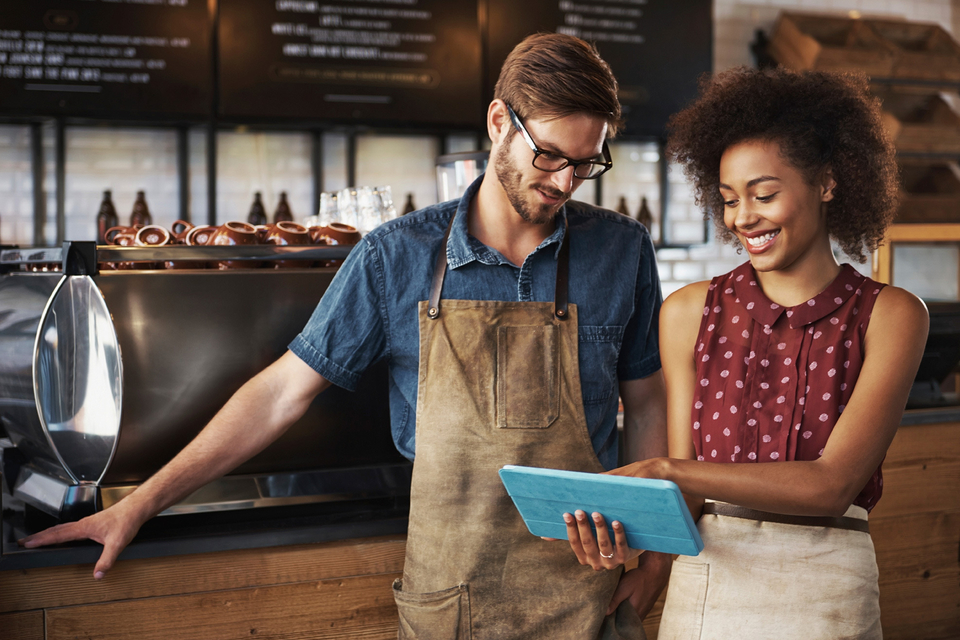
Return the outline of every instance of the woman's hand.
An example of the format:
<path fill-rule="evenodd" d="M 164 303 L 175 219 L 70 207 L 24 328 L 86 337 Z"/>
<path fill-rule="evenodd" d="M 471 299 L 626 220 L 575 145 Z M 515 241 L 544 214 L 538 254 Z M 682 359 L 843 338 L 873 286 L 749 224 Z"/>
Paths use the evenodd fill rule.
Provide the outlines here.
<path fill-rule="evenodd" d="M 613 569 L 638 556 L 642 551 L 629 548 L 622 524 L 616 520 L 612 523 L 615 539 L 611 542 L 604 518 L 600 513 L 593 513 L 590 517 L 596 525 L 596 537 L 593 532 L 590 520 L 584 511 L 578 510 L 572 515 L 567 512 L 563 515 L 571 548 L 582 565 L 588 565 L 596 570 Z"/>
<path fill-rule="evenodd" d="M 652 458 L 631 463 L 621 467 L 604 472 L 603 474 L 653 479 L 668 479 L 670 462 L 670 458 Z"/>
<path fill-rule="evenodd" d="M 594 512 L 588 517 L 584 511 L 578 509 L 575 514 L 565 513 L 563 515 L 571 548 L 581 564 L 590 566 L 597 570 L 612 569 L 639 555 L 643 550 L 630 549 L 622 523 L 615 520 L 611 523 L 614 533 L 614 540 L 610 539 L 605 520 L 601 514 Z M 662 478 L 670 459 L 662 458 L 655 458 L 637 462 L 606 472 L 606 474 L 650 478 Z M 591 525 L 591 518 L 596 527 L 596 535 Z"/>

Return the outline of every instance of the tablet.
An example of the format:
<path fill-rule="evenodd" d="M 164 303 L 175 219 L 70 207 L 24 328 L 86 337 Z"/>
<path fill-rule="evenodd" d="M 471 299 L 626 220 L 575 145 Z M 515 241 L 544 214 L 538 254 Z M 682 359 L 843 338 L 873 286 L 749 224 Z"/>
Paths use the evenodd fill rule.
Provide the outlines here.
<path fill-rule="evenodd" d="M 695 556 L 703 549 L 703 543 L 678 486 L 670 481 L 507 465 L 499 471 L 502 481 L 531 533 L 537 536 L 567 540 L 566 527 L 562 515 L 580 509 L 589 514 L 597 511 L 605 518 L 611 540 L 616 540 L 610 524 L 615 519 L 624 525 L 627 540 L 630 548 Z"/>

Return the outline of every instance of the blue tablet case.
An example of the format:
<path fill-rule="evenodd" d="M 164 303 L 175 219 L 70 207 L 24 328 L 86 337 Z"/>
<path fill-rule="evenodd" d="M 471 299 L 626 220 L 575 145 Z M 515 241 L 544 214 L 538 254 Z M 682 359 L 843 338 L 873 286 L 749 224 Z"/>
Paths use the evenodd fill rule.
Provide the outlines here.
<path fill-rule="evenodd" d="M 597 512 L 604 516 L 611 540 L 615 539 L 610 524 L 615 519 L 624 525 L 628 543 L 631 548 L 695 556 L 703 549 L 703 543 L 677 484 L 669 481 L 507 465 L 499 471 L 502 481 L 531 533 L 537 536 L 567 540 L 566 526 L 561 515 L 580 509 L 589 514 Z"/>

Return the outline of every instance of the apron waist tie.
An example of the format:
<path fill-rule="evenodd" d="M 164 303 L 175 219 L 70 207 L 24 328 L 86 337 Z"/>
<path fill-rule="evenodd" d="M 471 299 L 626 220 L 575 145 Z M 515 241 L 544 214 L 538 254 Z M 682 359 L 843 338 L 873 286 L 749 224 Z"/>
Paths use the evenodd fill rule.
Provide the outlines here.
<path fill-rule="evenodd" d="M 802 516 L 781 514 L 751 509 L 726 503 L 706 502 L 703 507 L 703 513 L 746 519 L 784 524 L 835 528 L 869 533 L 869 525 L 867 521 L 856 518 L 843 516 L 839 517 L 819 516 Z"/>

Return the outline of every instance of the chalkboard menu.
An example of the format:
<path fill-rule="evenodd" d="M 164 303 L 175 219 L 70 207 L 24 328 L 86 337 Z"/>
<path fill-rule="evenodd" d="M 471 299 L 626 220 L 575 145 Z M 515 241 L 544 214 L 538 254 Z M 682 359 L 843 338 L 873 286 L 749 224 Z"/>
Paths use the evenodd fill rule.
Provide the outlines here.
<path fill-rule="evenodd" d="M 481 50 L 477 0 L 342 0 L 329 3 L 311 0 L 221 0 L 219 12 L 220 115 L 227 118 L 261 117 L 318 120 L 411 123 L 478 126 L 483 122 Z"/>
<path fill-rule="evenodd" d="M 703 72 L 712 72 L 712 0 L 487 0 L 487 97 L 492 97 L 492 91 L 501 67 L 510 50 L 526 36 L 538 32 L 557 32 L 570 34 L 594 43 L 601 55 L 610 65 L 620 85 L 620 98 L 626 120 L 625 134 L 639 136 L 661 136 L 669 116 L 683 107 L 697 95 L 697 79 Z"/>
<path fill-rule="evenodd" d="M 206 0 L 59 0 L 40 2 L 33 0 L 3 0 L 0 15 L 0 113 L 16 115 L 55 115 L 148 118 L 154 116 L 207 117 L 212 109 L 212 54 L 210 44 L 211 23 Z"/>

